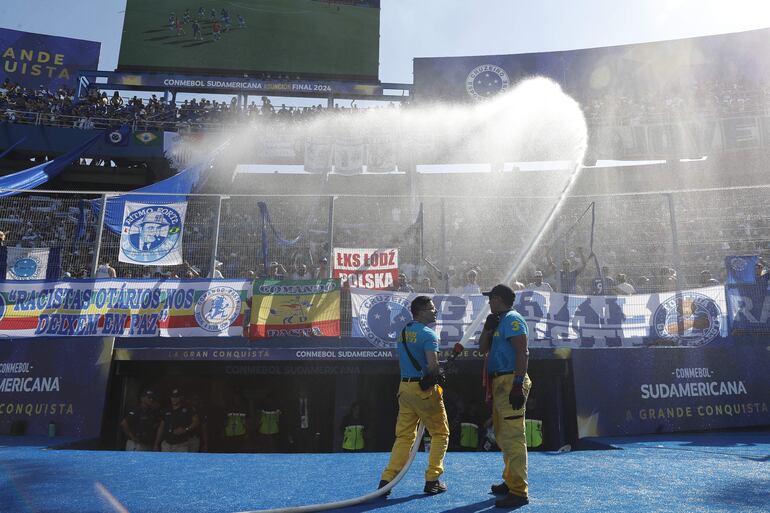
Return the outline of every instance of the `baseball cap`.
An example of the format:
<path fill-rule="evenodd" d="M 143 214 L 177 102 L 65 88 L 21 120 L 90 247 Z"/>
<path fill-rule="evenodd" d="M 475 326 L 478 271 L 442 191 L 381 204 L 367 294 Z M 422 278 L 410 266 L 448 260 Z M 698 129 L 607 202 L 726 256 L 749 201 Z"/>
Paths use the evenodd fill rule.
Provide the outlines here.
<path fill-rule="evenodd" d="M 539 270 L 537 271 L 535 271 L 534 276 L 538 277 L 537 276 L 541 277 L 543 276 L 543 272 Z"/>
<path fill-rule="evenodd" d="M 506 304 L 513 305 L 515 298 L 515 294 L 513 290 L 509 287 L 503 284 L 499 284 L 494 286 L 491 290 L 486 292 L 482 292 L 483 295 L 488 297 L 491 296 L 496 296 L 501 298 Z"/>
<path fill-rule="evenodd" d="M 146 389 L 142 392 L 142 396 L 145 396 L 153 398 L 155 397 L 155 392 L 151 389 Z"/>
<path fill-rule="evenodd" d="M 172 397 L 182 397 L 183 395 L 182 391 L 178 388 L 173 388 L 170 395 Z"/>

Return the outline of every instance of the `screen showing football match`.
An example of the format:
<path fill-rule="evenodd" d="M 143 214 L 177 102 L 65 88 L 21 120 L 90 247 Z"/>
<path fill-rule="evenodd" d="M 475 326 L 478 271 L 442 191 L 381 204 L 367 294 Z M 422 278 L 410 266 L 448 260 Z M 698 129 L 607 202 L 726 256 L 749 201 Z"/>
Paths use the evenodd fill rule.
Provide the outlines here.
<path fill-rule="evenodd" d="M 196 0 L 127 0 L 118 67 L 119 71 L 189 71 L 211 73 L 271 73 L 288 75 L 292 78 L 319 78 L 376 81 L 378 75 L 380 0 Z"/>

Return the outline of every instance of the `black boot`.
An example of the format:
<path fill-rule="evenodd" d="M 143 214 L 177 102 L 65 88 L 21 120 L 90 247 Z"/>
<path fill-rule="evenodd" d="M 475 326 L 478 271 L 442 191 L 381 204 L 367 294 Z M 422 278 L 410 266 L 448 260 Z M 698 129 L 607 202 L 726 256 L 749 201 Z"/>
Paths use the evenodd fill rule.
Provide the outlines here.
<path fill-rule="evenodd" d="M 528 497 L 519 496 L 512 493 L 508 493 L 504 498 L 498 499 L 495 503 L 495 507 L 506 508 L 517 508 L 529 504 L 529 500 Z"/>
<path fill-rule="evenodd" d="M 509 488 L 505 482 L 503 482 L 499 484 L 495 484 L 491 486 L 491 493 L 495 495 L 504 495 L 508 493 L 509 492 Z"/>
<path fill-rule="evenodd" d="M 380 489 L 386 486 L 389 482 L 390 481 L 382 480 L 379 482 L 378 489 Z M 381 496 L 386 497 L 390 495 L 390 491 L 389 491 L 384 494 Z"/>
<path fill-rule="evenodd" d="M 434 495 L 447 491 L 447 486 L 443 483 L 437 480 L 433 481 L 426 481 L 424 489 L 425 494 Z"/>

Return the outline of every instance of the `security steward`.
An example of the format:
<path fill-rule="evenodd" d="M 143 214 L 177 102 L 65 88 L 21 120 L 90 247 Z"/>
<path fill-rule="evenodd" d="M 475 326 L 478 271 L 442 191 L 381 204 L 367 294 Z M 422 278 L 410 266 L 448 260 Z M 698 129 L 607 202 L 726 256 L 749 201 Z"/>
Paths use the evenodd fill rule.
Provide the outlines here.
<path fill-rule="evenodd" d="M 342 447 L 344 451 L 349 452 L 363 451 L 365 447 L 365 426 L 361 414 L 359 402 L 354 402 L 351 406 L 348 414 L 343 418 L 342 423 L 343 438 Z"/>
<path fill-rule="evenodd" d="M 192 452 L 192 447 L 194 442 L 193 438 L 195 431 L 200 425 L 199 417 L 195 409 L 191 406 L 183 403 L 183 393 L 178 387 L 172 390 L 170 397 L 171 408 L 165 411 L 157 431 L 155 443 L 155 450 L 161 450 L 165 452 Z"/>
<path fill-rule="evenodd" d="M 448 421 L 443 399 L 443 390 L 439 384 L 427 385 L 430 381 L 436 382 L 440 371 L 438 361 L 439 338 L 435 331 L 428 326 L 436 322 L 436 309 L 431 299 L 427 296 L 417 296 L 411 303 L 410 308 L 413 320 L 402 330 L 398 348 L 401 382 L 397 393 L 399 410 L 395 431 L 396 439 L 392 449 L 389 463 L 381 476 L 379 488 L 384 487 L 396 476 L 406 463 L 411 447 L 415 440 L 418 421 L 423 422 L 432 438 L 425 478 L 424 493 L 433 495 L 445 492 L 448 488 L 439 479 L 444 470 L 443 461 L 448 447 L 449 433 Z M 425 382 L 426 389 L 421 388 L 421 378 L 427 378 Z"/>
<path fill-rule="evenodd" d="M 127 438 L 125 449 L 127 451 L 152 451 L 157 428 L 160 421 L 160 416 L 156 404 L 154 391 L 150 389 L 146 389 L 142 393 L 138 407 L 128 411 L 126 417 L 121 421 L 120 425 Z"/>
<path fill-rule="evenodd" d="M 515 294 L 511 288 L 499 283 L 488 292 L 482 292 L 488 298 L 491 313 L 487 318 L 479 339 L 480 351 L 488 354 L 486 370 L 492 385 L 492 407 L 494 432 L 504 460 L 503 483 L 491 486 L 492 493 L 504 496 L 496 501 L 496 507 L 511 508 L 519 507 L 529 503 L 528 486 L 527 448 L 525 430 L 525 404 L 532 384 L 527 374 L 528 362 L 528 329 L 525 319 L 513 309 Z"/>

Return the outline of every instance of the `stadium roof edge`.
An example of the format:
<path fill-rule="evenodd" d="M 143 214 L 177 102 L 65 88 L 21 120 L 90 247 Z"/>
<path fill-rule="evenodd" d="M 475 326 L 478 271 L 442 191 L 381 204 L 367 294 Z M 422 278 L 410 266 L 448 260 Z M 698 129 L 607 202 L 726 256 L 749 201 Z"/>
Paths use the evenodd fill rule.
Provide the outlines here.
<path fill-rule="evenodd" d="M 723 33 L 692 36 L 685 36 L 676 38 L 659 40 L 645 41 L 641 41 L 594 46 L 554 49 L 549 49 L 534 51 L 528 51 L 488 54 L 453 55 L 443 56 L 429 56 L 413 57 L 413 61 L 422 60 L 447 59 L 460 59 L 476 57 L 477 58 L 489 57 L 489 58 L 514 55 L 517 56 L 524 56 L 565 53 L 587 50 L 597 50 L 661 44 L 691 40 L 697 40 L 733 36 L 737 34 L 742 34 L 766 32 L 770 38 L 770 27 L 763 27 L 761 28 L 734 31 Z"/>

